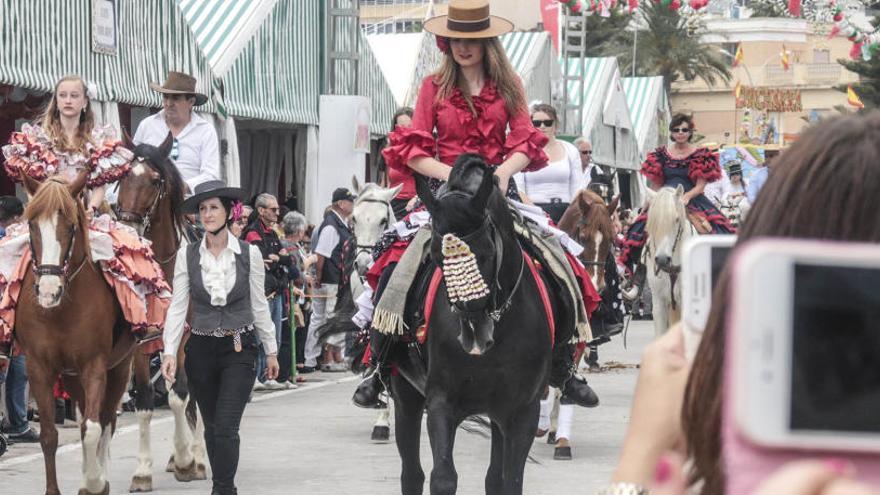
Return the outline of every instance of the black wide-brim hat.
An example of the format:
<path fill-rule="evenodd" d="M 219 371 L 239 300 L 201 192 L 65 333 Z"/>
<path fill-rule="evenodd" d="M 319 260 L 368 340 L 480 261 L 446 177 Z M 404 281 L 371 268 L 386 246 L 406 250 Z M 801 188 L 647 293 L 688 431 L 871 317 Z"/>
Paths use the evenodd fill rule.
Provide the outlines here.
<path fill-rule="evenodd" d="M 238 201 L 245 201 L 247 198 L 247 194 L 243 189 L 235 187 L 228 187 L 222 180 L 209 180 L 196 186 L 193 195 L 185 199 L 182 205 L 182 209 L 185 214 L 197 213 L 201 202 L 211 198 L 225 198 Z"/>

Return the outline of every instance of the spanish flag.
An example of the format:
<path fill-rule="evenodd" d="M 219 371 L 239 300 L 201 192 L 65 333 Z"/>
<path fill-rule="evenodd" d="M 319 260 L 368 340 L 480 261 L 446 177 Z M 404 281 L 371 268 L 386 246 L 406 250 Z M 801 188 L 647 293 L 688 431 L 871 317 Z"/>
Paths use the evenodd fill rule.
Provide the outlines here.
<path fill-rule="evenodd" d="M 744 56 L 742 45 L 742 43 L 739 43 L 736 50 L 733 61 L 733 67 L 737 67 L 738 66 L 742 63 Z"/>
<path fill-rule="evenodd" d="M 781 55 L 781 62 L 784 70 L 787 71 L 790 69 L 790 62 L 789 53 L 784 44 L 783 45 Z"/>
<path fill-rule="evenodd" d="M 847 85 L 847 102 L 852 106 L 861 109 L 865 108 L 863 103 L 851 85 Z"/>

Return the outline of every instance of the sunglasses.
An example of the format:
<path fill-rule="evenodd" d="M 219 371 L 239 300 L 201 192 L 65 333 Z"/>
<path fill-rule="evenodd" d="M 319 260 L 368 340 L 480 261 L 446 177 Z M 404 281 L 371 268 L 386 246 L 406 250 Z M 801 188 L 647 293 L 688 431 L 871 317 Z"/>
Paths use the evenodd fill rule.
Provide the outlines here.
<path fill-rule="evenodd" d="M 585 155 L 592 155 L 592 151 L 590 150 L 584 150 L 579 152 L 582 154 Z"/>
<path fill-rule="evenodd" d="M 535 128 L 538 128 L 542 126 L 545 127 L 552 127 L 555 122 L 552 118 L 547 120 L 532 120 L 532 123 Z"/>
<path fill-rule="evenodd" d="M 692 132 L 692 129 L 688 128 L 684 128 L 676 127 L 678 128 L 674 128 L 670 129 L 672 133 L 681 133 L 688 134 Z"/>

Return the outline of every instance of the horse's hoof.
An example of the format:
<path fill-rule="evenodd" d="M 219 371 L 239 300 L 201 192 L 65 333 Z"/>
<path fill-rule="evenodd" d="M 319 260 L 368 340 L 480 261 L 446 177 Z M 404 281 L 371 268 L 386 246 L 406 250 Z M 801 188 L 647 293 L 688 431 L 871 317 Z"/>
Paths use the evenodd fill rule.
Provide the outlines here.
<path fill-rule="evenodd" d="M 82 488 L 78 491 L 78 495 L 109 495 L 110 491 L 109 486 L 109 482 L 105 482 L 104 488 L 99 492 L 89 492 L 86 488 Z"/>
<path fill-rule="evenodd" d="M 388 442 L 390 439 L 390 426 L 378 426 L 374 426 L 371 436 L 371 440 L 375 442 Z"/>
<path fill-rule="evenodd" d="M 171 473 L 175 472 L 175 466 L 173 454 L 169 459 L 165 469 L 165 471 Z"/>
<path fill-rule="evenodd" d="M 146 492 L 150 492 L 153 490 L 152 485 L 152 478 L 151 474 L 146 476 L 133 476 L 129 491 L 131 493 Z"/>
<path fill-rule="evenodd" d="M 556 432 L 554 431 L 550 431 L 547 438 L 547 444 L 555 445 L 556 441 Z"/>
<path fill-rule="evenodd" d="M 190 465 L 183 468 L 175 467 L 174 472 L 174 476 L 177 481 L 182 482 L 188 482 L 198 480 L 198 474 L 195 460 L 194 462 L 193 460 Z"/>
<path fill-rule="evenodd" d="M 196 479 L 199 480 L 206 480 L 207 478 L 207 474 L 206 467 L 203 463 L 198 463 L 196 467 Z"/>

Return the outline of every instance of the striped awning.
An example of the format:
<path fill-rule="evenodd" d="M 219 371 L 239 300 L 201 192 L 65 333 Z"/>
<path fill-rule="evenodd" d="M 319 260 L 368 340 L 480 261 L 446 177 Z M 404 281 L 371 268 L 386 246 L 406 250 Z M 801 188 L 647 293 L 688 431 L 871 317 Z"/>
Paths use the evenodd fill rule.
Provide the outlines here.
<path fill-rule="evenodd" d="M 389 131 L 389 127 L 397 107 L 394 96 L 373 52 L 363 32 L 359 29 L 361 53 L 362 57 L 359 64 L 358 87 L 358 95 L 371 97 L 372 103 L 371 132 L 375 135 L 384 135 Z"/>
<path fill-rule="evenodd" d="M 588 138 L 593 146 L 593 160 L 599 164 L 618 168 L 637 169 L 639 160 L 639 149 L 636 141 L 616 59 L 612 57 L 601 58 L 565 59 L 560 61 L 566 73 L 578 79 L 567 81 L 569 104 L 581 107 L 582 113 L 580 134 Z M 572 119 L 576 116 L 570 112 L 566 118 Z"/>
<path fill-rule="evenodd" d="M 134 2 L 118 2 L 118 52 L 115 56 L 98 54 L 91 50 L 91 0 L 29 0 L 0 2 L 0 70 L 0 82 L 40 91 L 52 91 L 57 80 L 68 74 L 78 74 L 97 87 L 97 100 L 122 102 L 134 105 L 161 107 L 161 96 L 149 89 L 149 82 L 163 82 L 169 70 L 183 71 L 197 78 L 197 90 L 210 95 L 211 73 L 206 59 L 199 51 L 186 23 L 174 0 L 141 0 Z M 213 104 L 209 102 L 199 110 L 213 112 Z"/>
<path fill-rule="evenodd" d="M 207 58 L 216 77 L 222 77 L 232 65 L 239 54 L 275 6 L 277 0 L 178 0 L 180 9 L 188 23 L 200 48 Z"/>
<path fill-rule="evenodd" d="M 669 105 L 663 82 L 663 76 L 647 77 L 623 78 L 622 81 L 635 132 L 636 138 L 639 144 L 640 150 L 643 155 L 659 145 L 659 131 L 658 126 L 660 120 L 668 119 L 669 113 Z M 665 125 L 659 125 L 660 129 Z"/>
<path fill-rule="evenodd" d="M 537 100 L 550 103 L 552 95 L 551 88 L 554 80 L 558 80 L 562 76 L 556 57 L 554 57 L 550 38 L 547 32 L 512 32 L 501 37 L 501 42 L 514 69 L 521 78 L 528 101 Z"/>
<path fill-rule="evenodd" d="M 266 17 L 262 25 L 244 47 L 223 78 L 224 86 L 224 100 L 228 111 L 232 116 L 286 123 L 317 125 L 320 88 L 321 44 L 321 0 L 279 1 Z"/>

